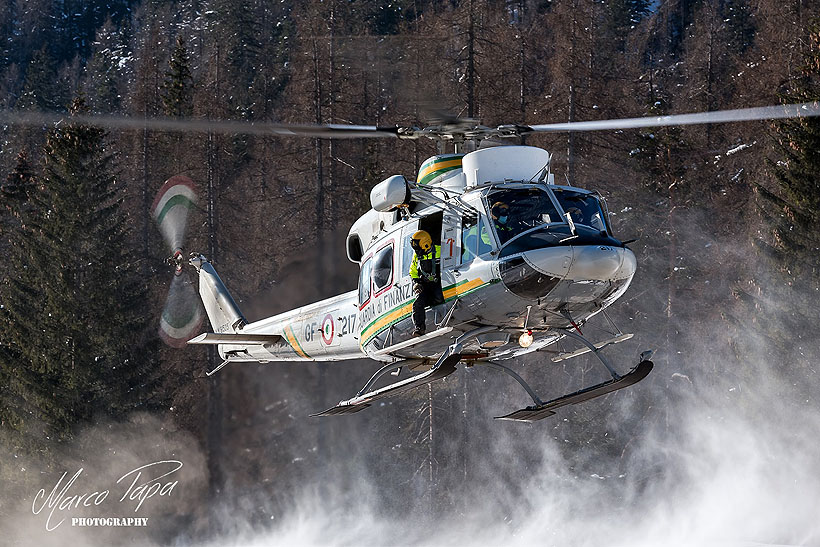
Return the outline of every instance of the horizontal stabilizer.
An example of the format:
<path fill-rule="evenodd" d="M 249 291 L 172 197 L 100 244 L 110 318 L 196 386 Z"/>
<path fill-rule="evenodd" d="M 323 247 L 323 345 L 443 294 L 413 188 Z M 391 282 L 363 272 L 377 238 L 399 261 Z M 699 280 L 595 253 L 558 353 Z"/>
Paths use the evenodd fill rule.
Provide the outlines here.
<path fill-rule="evenodd" d="M 654 366 L 650 360 L 644 360 L 624 376 L 604 382 L 558 398 L 537 406 L 531 406 L 497 418 L 498 419 L 515 421 L 530 422 L 539 420 L 555 414 L 555 409 L 568 405 L 580 403 L 635 384 L 647 376 Z"/>
<path fill-rule="evenodd" d="M 197 345 L 215 345 L 224 344 L 247 345 L 255 345 L 276 344 L 283 338 L 279 335 L 271 334 L 244 334 L 240 333 L 236 334 L 226 333 L 205 333 L 188 341 L 188 344 Z"/>

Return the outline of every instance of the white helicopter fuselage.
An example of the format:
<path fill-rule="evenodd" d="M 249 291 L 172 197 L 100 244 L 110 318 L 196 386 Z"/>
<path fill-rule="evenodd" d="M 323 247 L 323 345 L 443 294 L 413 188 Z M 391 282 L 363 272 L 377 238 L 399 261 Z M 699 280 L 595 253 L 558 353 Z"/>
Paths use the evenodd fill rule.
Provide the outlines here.
<path fill-rule="evenodd" d="M 216 334 L 202 335 L 189 343 L 216 344 L 224 361 L 332 361 L 367 358 L 388 362 L 401 361 L 430 362 L 463 333 L 484 327 L 462 350 L 465 359 L 503 360 L 547 347 L 617 300 L 626 290 L 637 268 L 634 254 L 611 235 L 605 204 L 598 194 L 577 188 L 551 184 L 548 152 L 535 147 L 505 146 L 478 150 L 467 155 L 434 156 L 422 166 L 415 186 L 407 183 L 402 176 L 391 177 L 375 187 L 370 198 L 374 207 L 353 224 L 347 239 L 347 257 L 360 265 L 359 289 L 252 323 L 247 323 L 207 260 L 192 261 L 200 273 L 200 293 Z M 427 310 L 428 336 L 412 339 L 413 281 L 409 274 L 412 253 L 409 236 L 421 229 L 429 232 L 440 251 L 440 278 L 444 303 Z M 512 211 L 503 226 L 492 210 L 502 202 Z"/>

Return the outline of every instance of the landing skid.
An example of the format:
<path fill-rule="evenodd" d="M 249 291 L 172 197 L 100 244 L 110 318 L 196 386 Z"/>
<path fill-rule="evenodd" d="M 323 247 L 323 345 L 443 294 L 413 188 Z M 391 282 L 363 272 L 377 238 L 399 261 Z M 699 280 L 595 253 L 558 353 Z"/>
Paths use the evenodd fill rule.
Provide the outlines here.
<path fill-rule="evenodd" d="M 418 364 L 418 360 L 401 361 L 385 365 L 375 373 L 354 398 L 342 401 L 333 407 L 310 416 L 330 416 L 356 413 L 370 406 L 375 401 L 405 392 L 416 387 L 441 379 L 455 372 L 457 365 L 461 359 L 474 360 L 474 364 L 481 365 L 506 373 L 517 381 L 528 393 L 536 404 L 497 418 L 498 419 L 527 422 L 533 422 L 555 414 L 555 409 L 568 405 L 580 403 L 632 385 L 646 377 L 653 368 L 653 364 L 649 359 L 652 351 L 642 352 L 640 362 L 625 375 L 620 376 L 595 345 L 579 334 L 565 330 L 566 335 L 583 343 L 601 362 L 611 375 L 610 380 L 549 401 L 544 403 L 527 383 L 514 371 L 506 366 L 493 361 L 482 361 L 474 355 L 463 354 L 462 349 L 464 342 L 486 332 L 494 331 L 496 327 L 486 326 L 474 329 L 463 334 L 441 355 L 429 371 L 414 376 L 372 391 L 372 387 L 385 374 L 398 372 L 404 366 L 412 367 L 411 363 Z"/>
<path fill-rule="evenodd" d="M 555 414 L 555 409 L 568 405 L 580 403 L 630 386 L 645 378 L 653 368 L 653 363 L 649 360 L 643 360 L 625 375 L 613 378 L 607 381 L 552 400 L 545 403 L 540 403 L 536 400 L 536 405 L 527 407 L 503 416 L 497 417 L 496 419 L 526 422 L 533 422 Z M 528 393 L 533 396 L 533 392 L 528 389 Z M 537 399 L 537 395 L 532 398 Z"/>
<path fill-rule="evenodd" d="M 493 326 L 482 326 L 460 335 L 455 342 L 445 350 L 430 370 L 407 379 L 397 382 L 376 390 L 368 391 L 377 380 L 385 374 L 399 369 L 407 362 L 400 362 L 386 365 L 376 372 L 354 398 L 341 402 L 335 406 L 322 412 L 310 415 L 315 417 L 348 414 L 358 412 L 368 407 L 374 401 L 398 394 L 445 377 L 453 373 L 462 357 L 461 350 L 464 342 L 481 334 L 496 330 Z"/>
<path fill-rule="evenodd" d="M 358 412 L 370 406 L 372 402 L 398 394 L 445 377 L 455 372 L 456 366 L 462 357 L 459 353 L 447 357 L 439 364 L 428 371 L 404 380 L 367 393 L 361 394 L 351 399 L 341 402 L 335 406 L 322 412 L 310 415 L 314 417 L 348 414 Z"/>
<path fill-rule="evenodd" d="M 538 396 L 520 376 L 506 366 L 490 361 L 477 363 L 504 372 L 514 378 L 527 392 L 536 404 L 495 419 L 529 422 L 537 421 L 555 414 L 555 409 L 565 406 L 579 403 L 631 386 L 646 377 L 655 365 L 649 360 L 653 351 L 646 351 L 641 353 L 639 363 L 625 375 L 619 375 L 600 350 L 612 343 L 618 343 L 612 339 L 597 346 L 578 333 L 568 329 L 563 331 L 565 335 L 578 341 L 587 347 L 574 353 L 573 357 L 588 352 L 592 352 L 609 372 L 611 379 L 602 383 L 585 388 L 549 401 L 545 403 Z"/>

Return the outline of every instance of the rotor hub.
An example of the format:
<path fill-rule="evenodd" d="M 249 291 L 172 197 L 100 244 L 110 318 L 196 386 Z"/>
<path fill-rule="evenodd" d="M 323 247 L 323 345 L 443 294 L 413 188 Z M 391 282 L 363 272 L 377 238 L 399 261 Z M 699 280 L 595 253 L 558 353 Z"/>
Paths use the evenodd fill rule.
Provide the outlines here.
<path fill-rule="evenodd" d="M 166 262 L 170 265 L 174 266 L 175 270 L 175 275 L 181 275 L 182 271 L 185 260 L 181 249 L 177 249 L 172 256 L 166 259 Z"/>

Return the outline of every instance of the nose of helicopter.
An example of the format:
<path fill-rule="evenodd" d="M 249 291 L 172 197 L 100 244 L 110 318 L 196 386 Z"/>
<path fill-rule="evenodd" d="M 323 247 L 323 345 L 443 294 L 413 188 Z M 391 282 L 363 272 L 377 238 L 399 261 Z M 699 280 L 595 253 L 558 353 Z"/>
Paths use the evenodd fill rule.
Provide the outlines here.
<path fill-rule="evenodd" d="M 602 284 L 609 285 L 614 281 L 619 286 L 629 283 L 636 270 L 636 258 L 629 249 L 604 245 L 579 245 L 534 249 L 500 264 L 500 273 L 505 286 L 513 293 L 528 299 L 536 299 L 546 296 L 562 281 L 579 283 L 577 290 L 586 285 L 595 293 L 600 292 L 596 287 Z"/>
<path fill-rule="evenodd" d="M 567 275 L 568 279 L 577 281 L 590 280 L 610 281 L 619 280 L 632 277 L 636 270 L 636 259 L 631 250 L 625 248 L 602 245 L 573 246 L 573 259 Z"/>
<path fill-rule="evenodd" d="M 636 259 L 631 250 L 625 248 L 602 245 L 579 245 L 581 246 L 558 247 L 530 250 L 525 253 L 525 258 L 536 270 L 556 278 L 566 278 L 570 280 L 596 280 L 607 281 L 617 279 L 631 278 L 636 269 Z"/>

